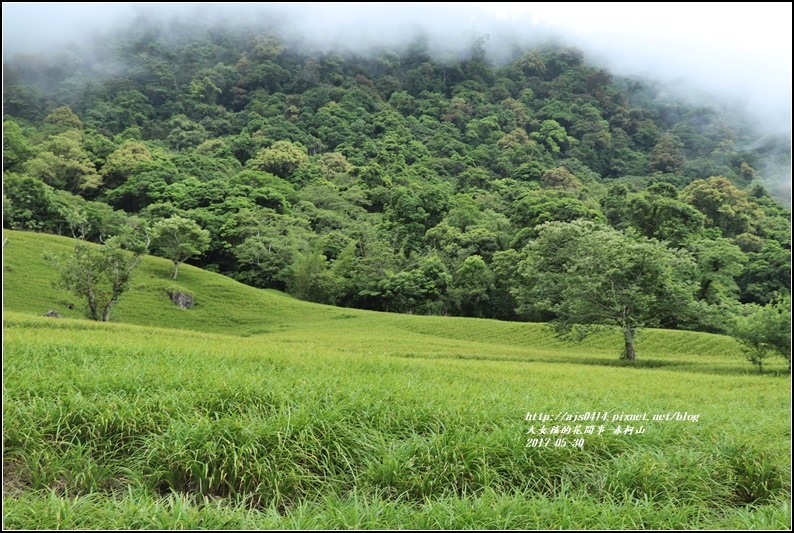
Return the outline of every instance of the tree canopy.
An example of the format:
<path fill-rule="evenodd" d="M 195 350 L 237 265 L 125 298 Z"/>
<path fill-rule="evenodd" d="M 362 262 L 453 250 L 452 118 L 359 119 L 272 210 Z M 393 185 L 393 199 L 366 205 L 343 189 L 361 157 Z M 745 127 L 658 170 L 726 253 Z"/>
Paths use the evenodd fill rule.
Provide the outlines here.
<path fill-rule="evenodd" d="M 538 237 L 526 246 L 527 257 L 518 269 L 523 282 L 512 289 L 522 308 L 531 311 L 545 311 L 553 314 L 552 324 L 561 333 L 587 334 L 594 326 L 610 325 L 621 328 L 625 340 L 623 358 L 635 361 L 634 339 L 638 328 L 674 324 L 689 313 L 694 303 L 694 285 L 690 278 L 695 265 L 688 253 L 671 250 L 662 243 L 630 233 L 625 233 L 587 221 L 578 220 L 571 222 L 550 222 L 538 227 Z"/>
<path fill-rule="evenodd" d="M 195 221 L 177 216 L 173 216 L 155 223 L 153 229 L 153 235 L 152 244 L 156 251 L 172 261 L 174 265 L 172 279 L 177 279 L 179 265 L 189 258 L 202 253 L 209 247 L 210 241 L 209 231 L 201 229 Z"/>
<path fill-rule="evenodd" d="M 117 241 L 112 241 L 107 244 L 100 246 L 80 241 L 75 247 L 73 254 L 62 256 L 49 256 L 57 271 L 56 287 L 64 289 L 84 300 L 88 318 L 99 321 L 109 321 L 111 310 L 123 293 L 129 290 L 133 271 L 140 259 L 140 255 L 124 250 Z"/>
<path fill-rule="evenodd" d="M 744 314 L 736 317 L 731 333 L 741 344 L 747 359 L 759 368 L 759 372 L 763 372 L 763 362 L 769 355 L 776 354 L 784 358 L 789 363 L 789 373 L 791 369 L 791 298 L 789 294 L 777 298 L 773 301 L 763 306 L 753 305 L 748 306 Z"/>

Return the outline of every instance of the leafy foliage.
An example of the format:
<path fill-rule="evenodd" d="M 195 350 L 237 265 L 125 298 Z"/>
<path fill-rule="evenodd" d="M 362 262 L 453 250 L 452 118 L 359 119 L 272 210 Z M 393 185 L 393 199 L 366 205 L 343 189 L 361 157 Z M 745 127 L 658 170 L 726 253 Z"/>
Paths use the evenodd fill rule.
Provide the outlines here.
<path fill-rule="evenodd" d="M 93 320 L 109 321 L 111 309 L 125 291 L 129 290 L 133 271 L 141 256 L 122 249 L 117 241 L 112 240 L 104 245 L 98 246 L 83 242 L 76 244 L 73 254 L 62 256 L 49 256 L 58 273 L 58 277 L 55 285 L 70 292 L 85 301 L 87 308 L 87 316 Z"/>
<path fill-rule="evenodd" d="M 209 247 L 210 241 L 209 231 L 201 229 L 195 221 L 178 216 L 173 216 L 154 224 L 152 245 L 161 254 L 173 262 L 173 267 L 172 279 L 177 279 L 179 265 L 189 258 L 202 253 Z"/>
<path fill-rule="evenodd" d="M 775 354 L 781 356 L 788 362 L 789 372 L 791 371 L 791 299 L 790 295 L 779 297 L 774 301 L 762 306 L 752 304 L 748 305 L 745 314 L 736 318 L 732 335 L 741 343 L 743 351 L 749 361 L 758 367 L 759 372 L 763 372 L 763 361 L 770 355 Z"/>
<path fill-rule="evenodd" d="M 560 333 L 588 334 L 588 327 L 602 325 L 619 326 L 625 338 L 623 358 L 635 361 L 634 338 L 639 328 L 673 323 L 684 318 L 694 301 L 690 271 L 694 270 L 694 263 L 687 254 L 673 252 L 657 241 L 645 239 L 580 220 L 568 223 L 550 222 L 538 227 L 538 237 L 527 245 L 527 257 L 518 269 L 525 283 L 513 289 L 519 301 L 526 310 L 549 311 L 555 315 L 551 323 Z"/>

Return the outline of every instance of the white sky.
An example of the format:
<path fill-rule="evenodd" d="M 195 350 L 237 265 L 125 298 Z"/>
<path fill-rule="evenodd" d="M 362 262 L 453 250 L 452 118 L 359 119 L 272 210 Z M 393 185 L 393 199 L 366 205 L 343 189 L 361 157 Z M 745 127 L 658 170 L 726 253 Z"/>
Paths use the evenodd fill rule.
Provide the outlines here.
<path fill-rule="evenodd" d="M 589 56 L 597 56 L 615 72 L 630 75 L 643 75 L 669 82 L 687 81 L 701 89 L 738 99 L 775 128 L 790 132 L 791 116 L 792 40 L 792 3 L 627 3 L 594 3 L 502 3 L 482 4 L 483 8 L 508 23 L 514 24 L 529 20 L 537 24 L 558 30 L 570 40 L 587 51 Z"/>
<path fill-rule="evenodd" d="M 447 4 L 419 3 L 373 3 L 291 4 L 269 3 L 262 8 L 280 7 L 301 19 L 291 28 L 315 38 L 361 44 L 383 39 L 392 44 L 418 25 L 446 42 L 460 38 L 464 31 L 474 30 L 491 35 L 490 44 L 496 46 L 500 37 L 512 33 L 525 35 L 545 29 L 562 35 L 564 40 L 585 50 L 586 57 L 601 64 L 618 74 L 647 76 L 669 84 L 682 84 L 742 103 L 770 129 L 788 134 L 791 130 L 792 3 L 480 3 Z M 46 49 L 80 39 L 96 31 L 106 31 L 117 23 L 131 20 L 136 13 L 151 11 L 168 16 L 178 13 L 183 20 L 196 5 L 157 3 L 37 3 L 3 2 L 4 57 L 16 52 Z M 235 19 L 235 10 L 254 10 L 251 3 L 205 3 L 198 7 L 218 18 L 223 15 Z"/>

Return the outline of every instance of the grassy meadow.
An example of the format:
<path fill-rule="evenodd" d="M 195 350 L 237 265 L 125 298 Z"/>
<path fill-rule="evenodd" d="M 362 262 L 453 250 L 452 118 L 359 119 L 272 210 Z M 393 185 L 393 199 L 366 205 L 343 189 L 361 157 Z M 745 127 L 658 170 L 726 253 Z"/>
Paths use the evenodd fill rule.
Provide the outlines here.
<path fill-rule="evenodd" d="M 649 329 L 638 336 L 635 366 L 619 360 L 620 334 L 608 331 L 579 343 L 560 341 L 542 325 L 473 319 L 385 314 L 304 303 L 276 291 L 258 290 L 185 264 L 176 281 L 170 280 L 170 261 L 147 256 L 106 324 L 85 320 L 78 299 L 51 286 L 55 274 L 43 254 L 70 251 L 74 240 L 48 235 L 8 231 L 4 250 L 3 385 L 3 527 L 10 529 L 356 528 L 525 529 L 789 529 L 791 524 L 791 431 L 790 382 L 784 362 L 770 361 L 760 376 L 728 336 Z M 168 289 L 192 292 L 197 306 L 186 311 L 170 304 Z M 607 412 L 608 421 L 568 420 L 565 416 Z M 646 421 L 617 420 L 621 414 L 648 416 Z M 66 318 L 42 317 L 51 308 Z"/>

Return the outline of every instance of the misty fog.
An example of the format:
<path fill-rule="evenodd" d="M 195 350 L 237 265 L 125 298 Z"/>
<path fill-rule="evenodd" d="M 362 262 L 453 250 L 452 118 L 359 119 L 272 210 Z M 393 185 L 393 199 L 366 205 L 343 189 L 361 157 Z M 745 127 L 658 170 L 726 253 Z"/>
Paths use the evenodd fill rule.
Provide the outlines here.
<path fill-rule="evenodd" d="M 515 45 L 527 45 L 551 39 L 583 48 L 589 61 L 622 76 L 638 76 L 660 82 L 676 97 L 716 98 L 749 111 L 765 129 L 791 136 L 791 4 L 710 4 L 527 4 L 496 3 L 420 4 L 278 4 L 211 3 L 199 4 L 68 3 L 3 3 L 3 27 L 4 61 L 14 54 L 82 46 L 89 37 L 109 33 L 135 22 L 140 17 L 161 22 L 165 27 L 174 22 L 183 26 L 194 22 L 272 26 L 289 41 L 300 41 L 311 47 L 344 49 L 362 54 L 375 47 L 396 47 L 424 34 L 432 53 L 456 53 L 468 47 L 475 35 L 487 35 L 486 50 L 496 62 L 514 59 Z"/>

